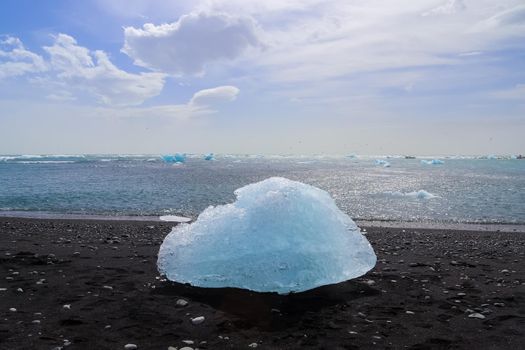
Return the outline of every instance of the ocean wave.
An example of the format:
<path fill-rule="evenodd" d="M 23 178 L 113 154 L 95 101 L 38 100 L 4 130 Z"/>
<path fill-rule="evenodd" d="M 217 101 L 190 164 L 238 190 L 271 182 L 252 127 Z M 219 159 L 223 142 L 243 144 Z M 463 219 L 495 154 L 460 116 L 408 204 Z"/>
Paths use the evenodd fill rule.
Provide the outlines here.
<path fill-rule="evenodd" d="M 92 162 L 108 162 L 131 161 L 161 161 L 160 156 L 154 155 L 129 155 L 125 154 L 107 155 L 95 155 L 73 154 L 69 155 L 65 154 L 41 155 L 23 154 L 25 155 L 0 155 L 0 162 L 7 163 L 32 164 L 39 162 L 42 163 L 69 163 Z"/>
<path fill-rule="evenodd" d="M 76 163 L 76 161 L 68 160 L 43 160 L 39 161 L 35 160 L 32 160 L 28 161 L 19 161 L 15 163 L 22 164 L 63 164 Z"/>
<path fill-rule="evenodd" d="M 383 193 L 385 194 L 394 197 L 404 197 L 420 199 L 424 199 L 439 198 L 439 196 L 431 193 L 424 190 L 421 190 L 417 191 L 408 192 L 392 191 L 387 191 Z"/>
<path fill-rule="evenodd" d="M 87 160 L 86 155 L 65 155 L 61 154 L 53 155 L 35 155 L 26 154 L 22 155 L 4 155 L 0 156 L 0 162 L 16 162 L 20 163 L 29 162 L 34 162 L 38 161 L 43 162 L 48 161 L 46 162 L 55 161 L 72 161 L 70 162 L 79 161 L 83 161 Z"/>

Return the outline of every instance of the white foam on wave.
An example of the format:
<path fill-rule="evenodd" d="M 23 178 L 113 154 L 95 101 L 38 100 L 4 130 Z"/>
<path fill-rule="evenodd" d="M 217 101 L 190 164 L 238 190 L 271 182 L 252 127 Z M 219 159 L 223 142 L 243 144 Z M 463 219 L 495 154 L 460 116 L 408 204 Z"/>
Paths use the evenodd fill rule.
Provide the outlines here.
<path fill-rule="evenodd" d="M 383 192 L 386 194 L 395 197 L 407 197 L 412 198 L 423 199 L 440 198 L 439 196 L 431 193 L 424 190 L 421 190 L 417 191 L 407 192 L 393 191 L 389 191 Z"/>

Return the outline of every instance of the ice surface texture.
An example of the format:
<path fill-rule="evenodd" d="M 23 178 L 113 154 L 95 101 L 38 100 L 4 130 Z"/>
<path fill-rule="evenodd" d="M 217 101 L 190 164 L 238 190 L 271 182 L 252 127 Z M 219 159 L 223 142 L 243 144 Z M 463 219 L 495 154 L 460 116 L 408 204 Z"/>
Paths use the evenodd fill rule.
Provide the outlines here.
<path fill-rule="evenodd" d="M 257 183 L 250 184 L 235 191 L 237 199 L 234 203 L 208 208 L 202 212 L 194 223 L 180 225 L 174 228 L 161 245 L 158 257 L 158 268 L 168 279 L 201 287 L 235 287 L 264 292 L 277 292 L 283 294 L 308 290 L 320 286 L 340 282 L 361 276 L 374 267 L 376 256 L 370 244 L 350 217 L 340 211 L 328 193 L 312 186 L 282 178 L 273 177 Z"/>

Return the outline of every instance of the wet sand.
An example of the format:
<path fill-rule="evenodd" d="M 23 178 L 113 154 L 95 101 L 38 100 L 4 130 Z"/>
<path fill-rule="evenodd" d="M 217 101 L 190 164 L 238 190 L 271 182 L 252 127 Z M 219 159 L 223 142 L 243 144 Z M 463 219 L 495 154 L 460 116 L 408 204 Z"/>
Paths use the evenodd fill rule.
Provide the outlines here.
<path fill-rule="evenodd" d="M 525 348 L 525 233 L 369 227 L 366 234 L 378 256 L 378 263 L 374 269 L 359 279 L 287 296 L 258 293 L 235 289 L 201 289 L 162 280 L 156 269 L 156 258 L 159 246 L 173 224 L 157 222 L 121 222 L 74 220 L 48 220 L 0 218 L 0 349 L 124 349 L 125 344 L 136 344 L 139 349 L 197 348 L 202 349 L 428 349 L 519 349 Z M 192 324 L 192 318 L 204 316 L 202 324 Z M 181 298 L 189 303 L 184 306 L 176 304 Z"/>

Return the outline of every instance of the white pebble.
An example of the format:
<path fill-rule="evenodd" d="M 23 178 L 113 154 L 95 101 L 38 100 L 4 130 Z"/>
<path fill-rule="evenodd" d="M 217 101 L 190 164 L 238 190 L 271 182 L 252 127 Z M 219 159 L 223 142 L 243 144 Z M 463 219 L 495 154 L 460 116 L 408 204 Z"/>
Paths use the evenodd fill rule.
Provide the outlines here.
<path fill-rule="evenodd" d="M 205 317 L 203 316 L 197 316 L 199 317 L 192 318 L 191 321 L 194 325 L 197 325 L 203 323 L 205 321 Z"/>
<path fill-rule="evenodd" d="M 485 316 L 479 313 L 473 313 L 468 315 L 469 318 L 483 319 L 487 318 Z"/>
<path fill-rule="evenodd" d="M 249 344 L 248 347 L 253 348 L 257 348 L 258 346 L 258 344 L 254 342 L 254 343 Z"/>
<path fill-rule="evenodd" d="M 71 309 L 71 305 L 70 304 L 67 304 L 63 305 L 64 310 L 65 309 L 69 309 L 67 310 Z"/>
<path fill-rule="evenodd" d="M 10 308 L 9 311 L 12 312 L 17 312 L 17 309 L 15 308 Z"/>
<path fill-rule="evenodd" d="M 134 344 L 133 344 L 129 343 L 131 344 L 126 344 L 124 347 L 124 349 L 129 350 L 133 350 L 138 349 L 138 346 Z"/>
<path fill-rule="evenodd" d="M 188 305 L 188 301 L 187 301 L 183 299 L 179 299 L 176 301 L 176 305 L 182 307 L 186 306 Z"/>

